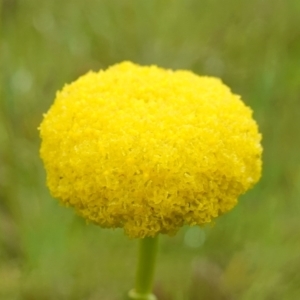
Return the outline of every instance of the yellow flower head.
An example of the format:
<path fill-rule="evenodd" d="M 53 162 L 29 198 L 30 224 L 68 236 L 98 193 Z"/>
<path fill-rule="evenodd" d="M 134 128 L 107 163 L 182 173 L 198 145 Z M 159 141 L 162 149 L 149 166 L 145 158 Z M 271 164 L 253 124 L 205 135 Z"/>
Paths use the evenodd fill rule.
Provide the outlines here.
<path fill-rule="evenodd" d="M 96 223 L 103 227 L 123 228 L 128 236 L 138 238 L 163 233 L 172 234 L 185 224 L 194 225 L 208 223 L 221 214 L 227 212 L 237 204 L 237 198 L 257 182 L 261 173 L 261 139 L 256 122 L 252 118 L 252 111 L 217 78 L 198 76 L 188 71 L 174 71 L 151 66 L 141 66 L 128 62 L 123 62 L 98 73 L 90 72 L 62 89 L 57 95 L 54 104 L 45 115 L 40 128 L 42 143 L 40 153 L 45 165 L 48 186 L 53 196 L 61 200 L 63 204 L 74 207 L 78 213 L 88 220 Z"/>

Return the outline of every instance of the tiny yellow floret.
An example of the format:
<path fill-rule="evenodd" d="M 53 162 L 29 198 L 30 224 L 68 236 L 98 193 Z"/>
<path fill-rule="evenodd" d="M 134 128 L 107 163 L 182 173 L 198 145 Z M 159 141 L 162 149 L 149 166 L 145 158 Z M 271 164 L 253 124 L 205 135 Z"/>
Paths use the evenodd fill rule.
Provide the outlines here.
<path fill-rule="evenodd" d="M 39 129 L 42 141 L 40 153 L 46 169 L 48 186 L 53 196 L 64 204 L 75 208 L 78 213 L 88 220 L 96 223 L 103 227 L 123 228 L 128 236 L 135 238 L 154 236 L 159 233 L 174 234 L 183 224 L 200 225 L 211 222 L 216 217 L 230 210 L 236 205 L 238 197 L 249 189 L 259 180 L 261 173 L 261 136 L 250 109 L 217 78 L 196 75 L 191 72 L 182 70 L 176 71 L 164 69 L 154 66 L 140 66 L 127 61 L 98 72 L 90 72 L 62 89 L 56 96 L 55 102 L 45 115 Z"/>

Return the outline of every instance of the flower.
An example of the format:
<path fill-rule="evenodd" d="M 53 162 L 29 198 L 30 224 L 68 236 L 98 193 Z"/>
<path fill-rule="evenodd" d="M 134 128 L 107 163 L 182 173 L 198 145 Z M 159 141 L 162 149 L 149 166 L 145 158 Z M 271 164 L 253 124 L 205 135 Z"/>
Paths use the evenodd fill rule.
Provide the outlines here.
<path fill-rule="evenodd" d="M 252 118 L 252 111 L 225 85 L 217 78 L 196 75 L 189 71 L 180 70 L 176 71 L 163 69 L 156 66 L 140 66 L 127 61 L 115 65 L 104 71 L 90 72 L 63 88 L 56 96 L 55 102 L 45 115 L 39 129 L 42 141 L 40 152 L 47 174 L 47 183 L 52 195 L 64 204 L 75 208 L 81 216 L 103 227 L 123 228 L 128 236 L 135 238 L 154 236 L 159 233 L 174 234 L 183 224 L 200 225 L 211 222 L 216 217 L 232 209 L 237 203 L 237 198 L 257 182 L 261 173 L 261 136 L 256 123 Z"/>

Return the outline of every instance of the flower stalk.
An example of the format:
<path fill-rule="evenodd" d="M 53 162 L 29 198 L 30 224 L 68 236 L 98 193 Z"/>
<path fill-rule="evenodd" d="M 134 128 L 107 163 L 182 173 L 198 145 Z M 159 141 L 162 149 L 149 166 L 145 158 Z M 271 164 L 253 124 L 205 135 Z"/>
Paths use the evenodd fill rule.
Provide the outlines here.
<path fill-rule="evenodd" d="M 156 297 L 152 293 L 153 282 L 155 270 L 155 266 L 158 246 L 158 236 L 154 237 L 155 238 L 150 237 L 146 237 L 140 240 L 139 245 L 138 263 L 136 277 L 136 282 L 135 289 L 129 292 L 129 299 L 140 300 L 156 300 Z"/>

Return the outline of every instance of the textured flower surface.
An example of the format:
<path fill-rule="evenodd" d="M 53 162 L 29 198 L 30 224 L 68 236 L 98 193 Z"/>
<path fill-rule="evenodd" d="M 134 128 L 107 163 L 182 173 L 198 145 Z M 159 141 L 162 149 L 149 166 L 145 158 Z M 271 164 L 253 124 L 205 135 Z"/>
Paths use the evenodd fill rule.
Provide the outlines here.
<path fill-rule="evenodd" d="M 209 223 L 215 218 L 233 208 L 237 202 L 237 198 L 257 182 L 261 173 L 261 137 L 256 123 L 252 118 L 252 111 L 217 78 L 198 76 L 188 71 L 174 71 L 151 66 L 141 66 L 128 62 L 123 62 L 98 73 L 90 72 L 62 89 L 57 95 L 54 104 L 44 116 L 40 129 L 42 141 L 40 153 L 46 169 L 48 186 L 53 196 L 61 200 L 63 204 L 74 207 L 81 216 L 104 227 L 123 228 L 128 236 L 137 237 L 154 236 L 158 233 L 172 234 L 185 224 L 193 225 Z"/>

